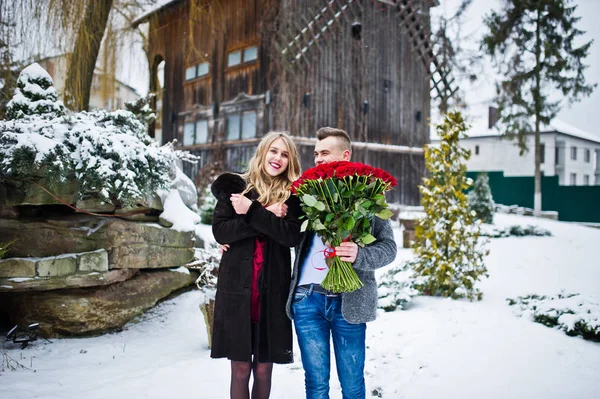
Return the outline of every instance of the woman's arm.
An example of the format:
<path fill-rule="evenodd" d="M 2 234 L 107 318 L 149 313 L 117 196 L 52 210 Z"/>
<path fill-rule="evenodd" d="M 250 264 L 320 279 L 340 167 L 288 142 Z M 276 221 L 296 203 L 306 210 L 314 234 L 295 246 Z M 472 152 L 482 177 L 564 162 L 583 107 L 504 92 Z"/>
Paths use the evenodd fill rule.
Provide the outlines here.
<path fill-rule="evenodd" d="M 259 233 L 245 221 L 243 215 L 237 215 L 234 210 L 230 201 L 218 200 L 213 215 L 212 230 L 216 241 L 220 244 L 229 244 L 242 239 L 250 237 L 257 236 Z"/>
<path fill-rule="evenodd" d="M 297 198 L 294 196 L 286 201 L 288 207 L 287 215 L 283 218 L 278 217 L 274 214 L 266 209 L 257 201 L 253 201 L 244 218 L 248 225 L 257 231 L 268 236 L 280 244 L 289 247 L 294 247 L 299 243 L 301 235 L 300 231 L 301 221 L 299 218 L 301 214 L 300 204 Z"/>

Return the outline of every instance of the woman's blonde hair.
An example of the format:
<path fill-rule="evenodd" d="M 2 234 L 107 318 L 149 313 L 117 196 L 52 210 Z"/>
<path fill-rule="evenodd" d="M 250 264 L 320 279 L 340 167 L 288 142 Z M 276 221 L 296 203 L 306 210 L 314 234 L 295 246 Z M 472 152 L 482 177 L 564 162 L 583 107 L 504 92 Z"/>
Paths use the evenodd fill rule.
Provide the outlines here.
<path fill-rule="evenodd" d="M 263 205 L 268 205 L 285 202 L 291 194 L 290 189 L 291 184 L 300 176 L 300 165 L 299 154 L 296 146 L 288 132 L 272 131 L 265 135 L 259 143 L 255 153 L 249 163 L 248 171 L 242 176 L 248 184 L 244 192 L 245 193 L 253 189 L 257 191 L 258 195 L 258 201 Z M 273 142 L 280 138 L 284 141 L 287 147 L 288 157 L 288 165 L 285 171 L 274 178 L 265 172 L 264 165 L 266 156 Z"/>

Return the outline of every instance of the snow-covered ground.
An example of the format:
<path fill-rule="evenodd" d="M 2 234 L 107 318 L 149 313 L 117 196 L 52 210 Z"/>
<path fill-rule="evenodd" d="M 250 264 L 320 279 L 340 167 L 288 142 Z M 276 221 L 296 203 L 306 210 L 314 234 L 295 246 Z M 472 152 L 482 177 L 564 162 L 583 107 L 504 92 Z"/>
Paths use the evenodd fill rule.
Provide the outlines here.
<path fill-rule="evenodd" d="M 553 237 L 492 238 L 486 263 L 491 277 L 479 284 L 485 298 L 480 302 L 457 301 L 439 298 L 417 297 L 408 310 L 380 314 L 377 321 L 368 324 L 366 377 L 369 398 L 376 391 L 384 398 L 600 398 L 600 344 L 566 336 L 563 332 L 515 316 L 506 299 L 533 293 L 554 295 L 563 290 L 597 298 L 600 286 L 600 230 L 566 223 L 514 215 L 495 214 L 496 227 L 533 224 L 551 230 Z M 198 307 L 202 293 L 191 291 L 159 305 L 136 323 L 131 323 L 121 332 L 93 338 L 53 340 L 51 344 L 41 340 L 24 350 L 9 349 L 8 356 L 33 370 L 22 369 L 0 373 L 0 397 L 9 399 L 26 398 L 132 398 L 228 398 L 229 361 L 210 359 L 204 322 Z M 299 399 L 304 397 L 303 372 L 296 345 L 294 364 L 274 367 L 272 398 Z M 334 366 L 332 366 L 332 398 L 342 397 Z M 400 249 L 396 263 L 411 257 L 411 250 Z M 202 226 L 201 237 L 210 238 L 210 226 Z M 401 245 L 401 230 L 396 228 L 397 242 Z"/>

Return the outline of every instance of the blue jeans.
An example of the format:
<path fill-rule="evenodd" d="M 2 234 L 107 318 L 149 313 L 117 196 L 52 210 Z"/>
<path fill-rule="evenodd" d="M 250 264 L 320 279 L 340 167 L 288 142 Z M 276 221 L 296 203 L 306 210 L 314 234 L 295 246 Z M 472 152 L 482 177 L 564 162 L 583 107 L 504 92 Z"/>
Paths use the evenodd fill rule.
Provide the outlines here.
<path fill-rule="evenodd" d="M 295 293 L 293 303 L 294 323 L 304 369 L 306 394 L 307 399 L 329 399 L 330 359 L 330 336 L 332 337 L 338 375 L 340 382 L 344 399 L 366 398 L 366 390 L 364 376 L 365 352 L 366 324 L 350 324 L 343 317 L 341 311 L 341 296 L 331 297 L 299 286 Z"/>

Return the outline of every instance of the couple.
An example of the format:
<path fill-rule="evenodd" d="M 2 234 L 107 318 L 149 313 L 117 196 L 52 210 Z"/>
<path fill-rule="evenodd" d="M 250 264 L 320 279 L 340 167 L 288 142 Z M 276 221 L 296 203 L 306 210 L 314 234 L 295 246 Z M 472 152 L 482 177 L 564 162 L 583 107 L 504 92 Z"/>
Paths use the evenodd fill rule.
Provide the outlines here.
<path fill-rule="evenodd" d="M 324 255 L 324 245 L 319 237 L 312 232 L 300 233 L 301 211 L 299 198 L 290 195 L 290 184 L 300 176 L 299 155 L 290 135 L 280 132 L 271 132 L 261 140 L 245 174 L 223 174 L 212 184 L 212 191 L 218 201 L 213 215 L 213 234 L 224 250 L 219 272 L 215 309 L 211 357 L 231 359 L 231 398 L 250 398 L 249 381 L 253 374 L 252 398 L 269 398 L 273 363 L 289 363 L 293 362 L 291 322 L 293 318 L 305 375 L 306 398 L 329 398 L 330 358 L 330 341 L 332 337 L 337 370 L 344 398 L 366 398 L 364 374 L 366 323 L 376 318 L 377 291 L 374 270 L 392 262 L 396 254 L 396 247 L 390 222 L 375 218 L 371 225 L 376 242 L 361 249 L 354 242 L 345 242 L 335 249 L 341 260 L 351 262 L 364 286 L 353 293 L 332 294 L 319 286 L 327 272 Z M 344 130 L 322 127 L 318 131 L 314 157 L 315 165 L 335 161 L 349 161 L 351 156 L 351 140 Z M 290 247 L 295 247 L 296 255 L 290 279 Z"/>

